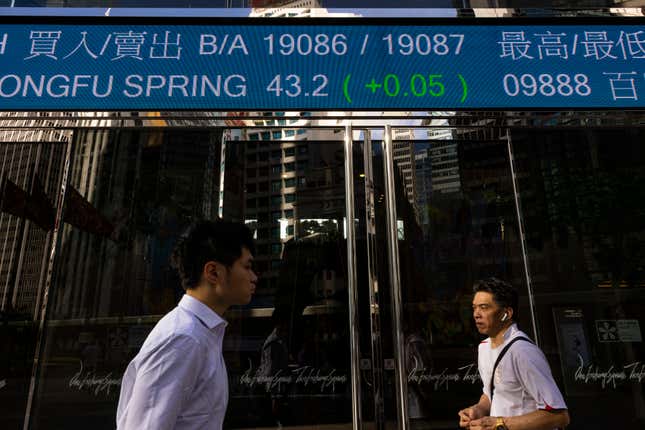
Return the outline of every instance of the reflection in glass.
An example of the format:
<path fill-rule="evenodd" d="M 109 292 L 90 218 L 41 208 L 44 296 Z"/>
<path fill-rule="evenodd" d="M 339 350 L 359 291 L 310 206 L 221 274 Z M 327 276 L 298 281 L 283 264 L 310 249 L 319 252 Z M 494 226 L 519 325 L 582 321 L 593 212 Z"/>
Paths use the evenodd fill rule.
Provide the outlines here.
<path fill-rule="evenodd" d="M 405 309 L 403 320 L 406 366 L 408 373 L 408 412 L 412 428 L 424 428 L 428 425 L 458 424 L 454 417 L 466 398 L 477 399 L 482 391 L 476 364 L 476 347 L 480 340 L 472 322 L 471 305 L 473 280 L 495 275 L 517 285 L 525 303 L 526 293 L 506 140 L 481 140 L 463 130 L 433 128 L 428 130 L 415 130 L 415 135 L 409 136 L 410 148 L 406 150 L 412 159 L 413 193 L 408 192 L 408 201 L 413 209 L 413 216 L 407 222 L 403 216 L 398 225 L 401 280 Z M 397 167 L 402 180 L 405 184 L 407 163 Z M 531 328 L 523 318 L 520 325 Z M 525 319 L 529 312 L 520 312 Z"/>
<path fill-rule="evenodd" d="M 243 218 L 256 230 L 258 250 L 256 261 L 261 277 L 256 296 L 248 309 L 240 311 L 239 327 L 231 339 L 239 338 L 243 349 L 239 354 L 238 374 L 232 377 L 229 423 L 233 428 L 248 426 L 307 425 L 351 422 L 346 287 L 345 243 L 341 228 L 345 210 L 342 141 L 324 141 L 325 132 L 312 130 L 297 134 L 297 140 L 269 141 L 268 145 L 242 139 L 240 142 L 247 154 L 270 155 L 271 169 L 257 176 L 252 173 L 244 178 L 247 204 L 261 194 L 248 191 L 271 187 L 271 197 L 261 205 L 246 204 Z M 265 141 L 273 136 L 260 134 Z"/>
<path fill-rule="evenodd" d="M 326 137 L 320 132 L 293 134 L 297 141 L 247 140 L 240 130 L 175 131 L 99 130 L 76 130 L 71 147 L 67 196 L 53 271 L 43 352 L 31 423 L 34 428 L 113 428 L 122 374 L 155 323 L 177 303 L 183 292 L 168 259 L 180 232 L 195 219 L 213 218 L 221 213 L 224 218 L 243 221 L 253 230 L 257 244 L 256 267 L 261 277 L 255 299 L 247 306 L 229 310 L 224 352 L 229 374 L 230 398 L 225 428 L 351 423 L 346 284 L 346 245 L 342 230 L 345 209 L 342 141 L 317 141 L 314 145 L 309 140 Z M 32 367 L 25 367 L 25 378 Z"/>
<path fill-rule="evenodd" d="M 35 351 L 37 330 L 42 297 L 48 283 L 48 271 L 56 221 L 57 197 L 60 191 L 64 173 L 62 168 L 66 157 L 68 134 L 60 131 L 49 131 L 38 133 L 29 130 L 25 131 L 0 131 L 0 414 L 3 424 L 9 428 L 17 428 L 22 426 L 28 395 L 29 384 Z"/>
<path fill-rule="evenodd" d="M 572 411 L 584 411 L 584 421 L 596 428 L 615 426 L 638 428 L 645 424 L 645 406 L 643 368 L 645 356 L 642 339 L 643 318 L 645 302 L 645 155 L 642 144 L 643 133 L 637 129 L 589 130 L 581 131 L 541 131 L 537 133 L 515 132 L 512 137 L 518 174 L 537 311 L 544 330 L 544 350 L 552 350 L 552 365 L 560 365 L 556 376 L 563 378 L 565 395 Z M 598 376 L 607 372 L 614 368 L 617 379 L 604 380 Z M 626 412 L 617 417 L 612 413 L 617 407 Z"/>

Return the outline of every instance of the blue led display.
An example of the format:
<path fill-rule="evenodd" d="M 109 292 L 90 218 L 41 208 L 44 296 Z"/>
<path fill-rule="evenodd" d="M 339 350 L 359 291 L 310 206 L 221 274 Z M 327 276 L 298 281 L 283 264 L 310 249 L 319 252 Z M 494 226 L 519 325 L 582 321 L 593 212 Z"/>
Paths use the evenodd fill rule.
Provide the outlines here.
<path fill-rule="evenodd" d="M 535 109 L 617 109 L 645 107 L 645 26 L 636 24 L 542 25 L 503 25 L 496 21 L 494 25 L 436 25 L 364 24 L 359 20 L 346 20 L 348 24 L 310 21 L 310 25 L 256 23 L 248 18 L 236 23 L 155 23 L 118 22 L 113 24 L 66 22 L 0 24 L 0 109 L 7 110 L 358 110 Z"/>

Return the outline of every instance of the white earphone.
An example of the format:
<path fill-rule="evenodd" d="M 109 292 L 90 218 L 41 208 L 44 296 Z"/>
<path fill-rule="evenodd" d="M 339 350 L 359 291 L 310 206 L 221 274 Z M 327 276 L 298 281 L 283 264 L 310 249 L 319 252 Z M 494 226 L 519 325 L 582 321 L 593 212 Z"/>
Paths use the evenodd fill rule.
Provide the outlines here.
<path fill-rule="evenodd" d="M 505 312 L 502 317 L 501 320 L 503 322 L 505 322 L 507 320 L 508 316 L 508 312 Z"/>

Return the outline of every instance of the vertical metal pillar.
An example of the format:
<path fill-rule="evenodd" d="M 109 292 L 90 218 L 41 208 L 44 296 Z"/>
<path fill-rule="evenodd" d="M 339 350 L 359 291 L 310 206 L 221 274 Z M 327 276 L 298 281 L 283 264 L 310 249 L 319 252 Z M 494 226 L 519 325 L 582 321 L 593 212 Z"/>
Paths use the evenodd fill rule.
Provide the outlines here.
<path fill-rule="evenodd" d="M 226 147 L 227 141 L 231 139 L 230 129 L 225 129 L 222 134 L 221 145 L 220 158 L 219 173 L 218 208 L 218 218 L 223 218 L 224 202 L 224 187 L 225 183 L 226 163 Z"/>
<path fill-rule="evenodd" d="M 357 282 L 355 221 L 354 209 L 353 154 L 352 150 L 353 136 L 351 123 L 345 126 L 344 146 L 345 164 L 345 193 L 346 212 L 347 272 L 349 303 L 349 319 L 351 374 L 352 404 L 353 429 L 361 430 L 361 398 L 360 375 L 360 350 L 358 328 L 358 314 L 357 310 L 358 302 Z"/>
<path fill-rule="evenodd" d="M 383 155 L 385 190 L 386 213 L 390 282 L 391 288 L 395 370 L 395 387 L 396 391 L 398 427 L 401 430 L 409 429 L 407 397 L 407 373 L 405 367 L 405 353 L 403 331 L 401 322 L 402 310 L 402 298 L 400 281 L 399 252 L 398 247 L 396 202 L 395 193 L 393 147 L 391 126 L 385 124 L 383 140 Z"/>
<path fill-rule="evenodd" d="M 369 295 L 372 363 L 372 384 L 374 407 L 375 430 L 383 430 L 385 426 L 385 421 L 383 384 L 383 366 L 380 311 L 380 301 L 378 280 L 377 259 L 376 227 L 373 170 L 372 165 L 372 144 L 369 128 L 365 132 L 363 145 L 364 167 L 365 207 L 366 237 L 366 243 Z"/>
<path fill-rule="evenodd" d="M 515 171 L 514 160 L 511 137 L 507 129 L 506 134 L 507 145 L 511 175 L 516 213 L 518 224 L 523 262 L 525 273 L 525 278 L 529 303 L 530 312 L 535 344 L 539 346 L 539 335 L 535 312 L 535 307 L 530 270 L 523 219 L 520 199 Z"/>

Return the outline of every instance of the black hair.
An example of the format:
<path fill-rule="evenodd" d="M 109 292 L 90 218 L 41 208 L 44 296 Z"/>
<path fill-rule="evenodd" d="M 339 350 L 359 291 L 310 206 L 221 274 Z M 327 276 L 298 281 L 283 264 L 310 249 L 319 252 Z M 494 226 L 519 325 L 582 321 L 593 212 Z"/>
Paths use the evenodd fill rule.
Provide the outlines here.
<path fill-rule="evenodd" d="M 510 307 L 513 311 L 513 320 L 517 321 L 518 313 L 518 291 L 509 283 L 494 277 L 491 277 L 486 279 L 482 279 L 475 282 L 473 288 L 473 293 L 482 292 L 487 292 L 493 294 L 493 300 L 500 306 L 505 308 Z"/>
<path fill-rule="evenodd" d="M 194 288 L 199 284 L 204 266 L 208 261 L 216 261 L 230 268 L 237 259 L 241 257 L 243 248 L 247 248 L 253 255 L 255 251 L 254 241 L 250 229 L 243 223 L 219 220 L 213 221 L 198 221 L 191 224 L 180 238 L 171 256 L 171 264 L 177 271 L 184 290 Z"/>

